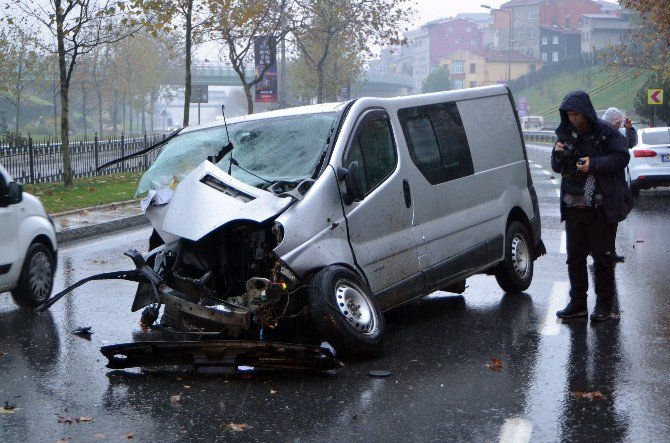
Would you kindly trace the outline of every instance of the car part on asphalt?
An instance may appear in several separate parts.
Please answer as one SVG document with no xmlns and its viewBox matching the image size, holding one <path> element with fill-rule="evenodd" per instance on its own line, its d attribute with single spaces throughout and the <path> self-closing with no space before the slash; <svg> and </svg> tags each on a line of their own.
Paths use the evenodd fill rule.
<svg viewBox="0 0 670 443">
<path fill-rule="evenodd" d="M 219 341 L 142 342 L 111 345 L 102 347 L 101 352 L 109 359 L 107 367 L 111 369 L 124 369 L 134 367 L 176 365 L 192 365 L 196 371 L 203 368 L 224 368 L 237 373 L 240 366 L 254 367 L 254 370 L 326 371 L 337 369 L 344 365 L 327 348 L 286 343 L 224 340 Z"/>
</svg>

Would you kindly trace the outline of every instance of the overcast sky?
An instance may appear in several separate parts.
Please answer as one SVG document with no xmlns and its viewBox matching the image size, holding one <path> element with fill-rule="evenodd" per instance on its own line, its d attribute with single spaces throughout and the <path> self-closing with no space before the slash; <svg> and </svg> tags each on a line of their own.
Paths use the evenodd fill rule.
<svg viewBox="0 0 670 443">
<path fill-rule="evenodd" d="M 468 13 L 475 12 L 483 13 L 490 12 L 479 5 L 486 4 L 494 8 L 496 8 L 507 1 L 493 0 L 488 1 L 486 0 L 415 0 L 417 12 L 417 17 L 412 24 L 414 26 L 419 26 L 429 21 L 446 17 L 452 17 L 459 13 Z"/>
</svg>

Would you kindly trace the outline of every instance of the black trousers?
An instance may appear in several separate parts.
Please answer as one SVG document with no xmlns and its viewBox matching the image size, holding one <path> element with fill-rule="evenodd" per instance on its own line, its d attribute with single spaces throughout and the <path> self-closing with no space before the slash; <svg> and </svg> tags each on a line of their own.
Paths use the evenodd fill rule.
<svg viewBox="0 0 670 443">
<path fill-rule="evenodd" d="M 596 208 L 565 208 L 565 221 L 568 271 L 571 288 L 570 293 L 571 300 L 577 303 L 586 303 L 588 284 L 587 257 L 591 255 L 594 262 L 594 285 L 598 303 L 611 304 L 615 290 L 613 254 L 613 248 L 617 224 L 608 224 L 602 207 Z"/>
</svg>

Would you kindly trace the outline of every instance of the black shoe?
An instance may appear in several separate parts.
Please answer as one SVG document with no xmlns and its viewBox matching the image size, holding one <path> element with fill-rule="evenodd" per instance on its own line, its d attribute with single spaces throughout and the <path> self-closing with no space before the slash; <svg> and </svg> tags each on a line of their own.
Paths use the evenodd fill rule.
<svg viewBox="0 0 670 443">
<path fill-rule="evenodd" d="M 625 261 L 625 257 L 620 255 L 614 254 L 612 257 L 613 262 L 617 263 L 618 262 L 623 262 Z"/>
<path fill-rule="evenodd" d="M 611 308 L 609 307 L 596 305 L 594 310 L 589 319 L 594 322 L 600 322 L 609 320 L 611 317 Z"/>
<path fill-rule="evenodd" d="M 586 304 L 582 303 L 575 303 L 570 301 L 567 306 L 563 309 L 556 312 L 557 317 L 562 318 L 570 318 L 585 317 L 588 315 L 587 308 Z"/>
</svg>

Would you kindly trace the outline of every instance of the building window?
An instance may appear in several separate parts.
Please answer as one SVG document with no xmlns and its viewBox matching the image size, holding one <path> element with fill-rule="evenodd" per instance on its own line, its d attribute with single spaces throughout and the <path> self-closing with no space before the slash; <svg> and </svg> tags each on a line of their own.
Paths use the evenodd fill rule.
<svg viewBox="0 0 670 443">
<path fill-rule="evenodd" d="M 464 74 L 464 60 L 454 60 L 452 63 L 452 74 Z"/>
<path fill-rule="evenodd" d="M 467 26 L 466 28 L 466 32 L 472 32 L 472 30 L 471 26 Z"/>
<path fill-rule="evenodd" d="M 530 30 L 532 31 L 529 31 L 528 39 L 529 37 L 529 39 L 533 39 L 534 37 L 534 31 Z"/>
<path fill-rule="evenodd" d="M 541 55 L 541 59 L 543 62 L 547 62 L 548 58 L 548 56 L 547 52 L 542 52 Z"/>
<path fill-rule="evenodd" d="M 528 14 L 528 19 L 531 20 L 535 18 L 535 14 L 531 11 L 529 11 Z"/>
<path fill-rule="evenodd" d="M 447 27 L 448 32 L 452 32 L 453 30 L 453 29 L 452 25 L 448 25 L 448 29 Z"/>
<path fill-rule="evenodd" d="M 541 38 L 541 45 L 546 45 L 548 44 L 548 40 L 546 36 Z"/>
<path fill-rule="evenodd" d="M 476 72 L 476 63 L 470 63 L 470 72 L 471 74 L 475 74 Z"/>
<path fill-rule="evenodd" d="M 470 43 L 472 47 L 476 47 L 477 45 L 477 39 L 471 39 L 471 42 Z"/>
<path fill-rule="evenodd" d="M 455 44 L 459 44 L 460 42 L 460 37 L 456 37 L 454 41 Z"/>
<path fill-rule="evenodd" d="M 554 62 L 558 62 L 559 60 L 559 56 L 558 51 L 557 53 L 556 51 L 552 53 L 552 61 Z"/>
<path fill-rule="evenodd" d="M 552 39 L 552 43 L 554 44 L 558 44 L 559 42 L 559 37 L 557 36 L 553 36 Z"/>
<path fill-rule="evenodd" d="M 464 89 L 464 81 L 462 80 L 455 80 L 454 83 L 454 89 L 458 90 L 463 89 Z"/>
<path fill-rule="evenodd" d="M 476 81 L 470 81 L 470 88 L 472 88 L 476 87 Z"/>
</svg>

